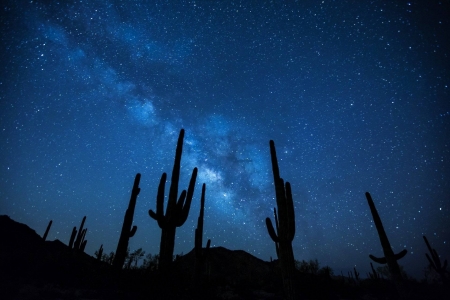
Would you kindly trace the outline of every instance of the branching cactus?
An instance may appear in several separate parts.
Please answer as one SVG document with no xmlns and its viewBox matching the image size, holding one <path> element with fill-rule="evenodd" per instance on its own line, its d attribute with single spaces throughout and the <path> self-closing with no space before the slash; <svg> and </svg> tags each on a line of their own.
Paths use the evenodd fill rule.
<svg viewBox="0 0 450 300">
<path fill-rule="evenodd" d="M 203 228 L 204 210 L 205 198 L 206 186 L 207 185 L 203 184 L 202 188 L 200 212 L 197 223 L 197 227 L 195 230 L 195 265 L 194 272 L 195 272 L 194 276 L 197 282 L 199 282 L 201 277 L 202 270 L 209 251 L 211 241 L 208 238 L 207 244 L 204 250 L 202 246 L 203 236 Z"/>
<path fill-rule="evenodd" d="M 178 140 L 173 169 L 166 213 L 164 215 L 164 193 L 167 174 L 163 173 L 159 184 L 156 203 L 156 212 L 149 210 L 150 217 L 156 220 L 162 231 L 161 235 L 159 268 L 166 271 L 171 264 L 173 259 L 174 245 L 175 241 L 176 227 L 181 227 L 187 219 L 189 212 L 194 191 L 197 174 L 197 168 L 194 168 L 192 174 L 187 192 L 183 190 L 178 198 L 178 188 L 180 172 L 180 167 L 184 135 L 184 129 L 181 129 Z"/>
<path fill-rule="evenodd" d="M 274 142 L 271 139 L 270 143 L 270 147 L 272 166 L 278 211 L 278 218 L 275 213 L 277 232 L 275 230 L 269 217 L 265 219 L 269 235 L 276 244 L 278 244 L 278 256 L 280 260 L 281 266 L 284 292 L 287 299 L 297 299 L 297 290 L 295 284 L 295 265 L 292 247 L 292 242 L 295 235 L 295 215 L 291 187 L 289 182 L 284 183 L 283 179 L 279 176 L 279 170 Z"/>
<path fill-rule="evenodd" d="M 403 286 L 403 280 L 400 268 L 397 261 L 402 258 L 407 254 L 407 250 L 405 249 L 398 253 L 394 254 L 387 236 L 385 231 L 380 217 L 375 207 L 374 203 L 370 194 L 367 191 L 365 194 L 367 199 L 380 240 L 384 253 L 384 257 L 379 258 L 369 254 L 370 259 L 380 264 L 387 264 L 391 278 L 396 285 L 400 298 L 404 298 L 406 294 L 406 291 Z"/>
<path fill-rule="evenodd" d="M 134 182 L 129 203 L 128 207 L 125 213 L 124 220 L 121 233 L 115 255 L 113 263 L 113 267 L 119 270 L 122 269 L 123 265 L 125 261 L 127 249 L 128 248 L 129 238 L 133 237 L 137 230 L 137 226 L 132 226 L 136 203 L 137 198 L 140 192 L 139 184 L 140 182 L 141 174 L 137 172 Z"/>
</svg>

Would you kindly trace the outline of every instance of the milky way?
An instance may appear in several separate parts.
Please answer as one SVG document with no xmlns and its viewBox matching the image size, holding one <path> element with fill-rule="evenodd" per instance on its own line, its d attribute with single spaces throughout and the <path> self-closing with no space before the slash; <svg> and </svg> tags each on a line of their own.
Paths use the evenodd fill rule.
<svg viewBox="0 0 450 300">
<path fill-rule="evenodd" d="M 369 254 L 382 257 L 382 250 L 364 194 L 368 190 L 373 197 L 395 252 L 407 248 L 409 254 L 400 261 L 407 273 L 420 279 L 427 264 L 423 234 L 444 258 L 450 259 L 450 179 L 450 91 L 450 5 L 445 1 L 427 1 L 426 5 L 413 1 L 218 1 L 10 1 L 2 4 L 1 19 L 2 58 L 0 84 L 1 109 L 0 212 L 28 225 L 42 235 L 49 220 L 54 222 L 48 238 L 68 242 L 72 228 L 86 215 L 87 253 L 92 254 L 102 243 L 106 252 L 115 251 L 135 174 L 142 174 L 134 221 L 139 230 L 130 241 L 131 249 L 143 248 L 148 253 L 158 254 L 160 230 L 147 211 L 155 208 L 157 187 L 162 172 L 171 173 L 178 134 L 181 127 L 186 130 L 179 189 L 186 189 L 193 167 L 200 169 L 188 222 L 177 230 L 175 253 L 188 253 L 194 246 L 193 234 L 199 210 L 201 183 L 207 183 L 204 238 L 212 240 L 212 245 L 244 250 L 264 260 L 276 257 L 275 248 L 265 228 L 265 217 L 272 217 L 276 202 L 270 163 L 269 140 L 275 140 L 282 177 L 292 185 L 296 217 L 296 234 L 293 244 L 295 259 L 318 259 L 322 266 L 330 265 L 337 274 L 355 267 L 364 275 L 369 269 Z"/>
</svg>

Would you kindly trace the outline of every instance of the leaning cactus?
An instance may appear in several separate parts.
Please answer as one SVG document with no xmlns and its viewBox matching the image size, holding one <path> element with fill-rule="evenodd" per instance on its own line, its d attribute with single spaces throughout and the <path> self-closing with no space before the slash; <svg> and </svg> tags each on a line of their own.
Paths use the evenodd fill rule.
<svg viewBox="0 0 450 300">
<path fill-rule="evenodd" d="M 444 261 L 444 264 L 441 264 L 441 261 L 438 255 L 436 250 L 432 248 L 431 247 L 426 237 L 427 236 L 423 236 L 424 240 L 431 255 L 431 257 L 427 254 L 425 254 L 427 259 L 428 260 L 431 267 L 440 275 L 443 282 L 447 282 L 449 280 L 448 276 L 450 272 L 446 270 L 447 266 L 447 260 Z"/>
<path fill-rule="evenodd" d="M 365 194 L 372 214 L 373 218 L 380 240 L 384 253 L 384 257 L 378 258 L 372 255 L 369 255 L 370 259 L 378 263 L 383 264 L 387 264 L 389 268 L 389 272 L 394 283 L 395 283 L 400 297 L 405 297 L 405 290 L 403 286 L 403 280 L 400 268 L 397 261 L 402 258 L 407 254 L 407 250 L 405 249 L 398 253 L 394 254 L 380 218 L 370 194 L 367 191 Z"/>
<path fill-rule="evenodd" d="M 52 220 L 50 220 L 47 227 L 45 232 L 43 236 L 43 240 L 45 241 L 46 239 L 52 224 Z"/>
<path fill-rule="evenodd" d="M 278 244 L 278 254 L 281 264 L 283 284 L 285 295 L 288 299 L 297 299 L 297 292 L 294 280 L 295 270 L 295 264 L 292 247 L 292 242 L 295 235 L 295 215 L 291 187 L 289 182 L 284 183 L 283 179 L 280 177 L 274 141 L 270 140 L 270 147 L 272 166 L 276 195 L 276 199 L 278 210 L 278 222 L 276 222 L 277 232 L 275 230 L 270 219 L 271 218 L 266 218 L 266 225 L 270 236 L 275 243 Z"/>
<path fill-rule="evenodd" d="M 114 260 L 113 265 L 116 269 L 122 269 L 125 260 L 130 236 L 133 237 L 137 230 L 137 226 L 132 226 L 137 197 L 140 192 L 139 184 L 140 182 L 141 174 L 137 172 L 134 182 L 129 203 L 128 208 L 125 213 L 123 225 Z"/>
<path fill-rule="evenodd" d="M 185 222 L 188 216 L 194 191 L 197 173 L 197 168 L 194 168 L 191 177 L 187 193 L 184 189 L 178 198 L 178 187 L 180 172 L 180 164 L 181 160 L 184 134 L 184 129 L 181 129 L 178 140 L 177 145 L 173 169 L 166 213 L 164 215 L 164 194 L 166 178 L 167 177 L 166 172 L 162 174 L 158 189 L 156 204 L 156 212 L 149 210 L 150 217 L 156 220 L 162 231 L 161 236 L 159 269 L 166 270 L 171 264 L 173 259 L 173 255 L 175 239 L 176 227 L 181 227 Z"/>
</svg>

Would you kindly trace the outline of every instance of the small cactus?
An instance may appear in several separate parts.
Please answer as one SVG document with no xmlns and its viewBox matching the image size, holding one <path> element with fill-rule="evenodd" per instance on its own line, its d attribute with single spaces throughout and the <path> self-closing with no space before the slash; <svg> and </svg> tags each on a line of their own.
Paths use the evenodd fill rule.
<svg viewBox="0 0 450 300">
<path fill-rule="evenodd" d="M 115 255 L 113 264 L 114 268 L 121 270 L 125 261 L 127 249 L 128 249 L 129 238 L 133 237 L 137 230 L 137 226 L 132 226 L 137 197 L 139 196 L 140 190 L 139 186 L 141 174 L 137 172 L 134 182 L 129 203 L 128 207 L 125 213 L 124 220 L 121 233 Z"/>
<path fill-rule="evenodd" d="M 103 245 L 102 243 L 98 251 L 97 250 L 95 254 L 96 254 L 97 261 L 98 260 L 100 261 L 102 257 L 103 253 Z"/>
<path fill-rule="evenodd" d="M 45 232 L 43 236 L 43 240 L 45 241 L 46 239 L 52 224 L 52 220 L 50 220 L 47 227 Z"/>
</svg>

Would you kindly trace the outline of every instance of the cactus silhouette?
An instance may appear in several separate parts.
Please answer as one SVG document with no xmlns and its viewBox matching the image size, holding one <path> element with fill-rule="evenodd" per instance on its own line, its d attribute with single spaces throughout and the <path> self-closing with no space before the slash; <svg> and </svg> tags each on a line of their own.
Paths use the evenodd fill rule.
<svg viewBox="0 0 450 300">
<path fill-rule="evenodd" d="M 77 234 L 77 230 L 75 225 L 72 230 L 70 239 L 69 244 L 69 248 L 72 249 L 73 247 L 73 243 L 74 245 L 75 238 Z"/>
<path fill-rule="evenodd" d="M 50 220 L 47 227 L 45 232 L 43 236 L 43 240 L 45 241 L 46 239 L 52 224 L 52 220 Z"/>
<path fill-rule="evenodd" d="M 97 259 L 98 260 L 100 261 L 102 259 L 103 251 L 103 245 L 102 243 L 98 251 L 97 250 L 95 254 Z"/>
<path fill-rule="evenodd" d="M 137 226 L 132 226 L 137 197 L 139 196 L 140 190 L 139 186 L 141 174 L 137 172 L 134 182 L 129 203 L 128 207 L 125 213 L 124 220 L 121 233 L 115 255 L 113 263 L 113 267 L 120 270 L 122 268 L 125 261 L 127 249 L 128 248 L 129 238 L 133 237 L 137 230 Z"/>
<path fill-rule="evenodd" d="M 78 251 L 84 252 L 85 246 L 86 248 L 87 240 L 86 241 L 85 238 L 87 232 L 87 228 L 83 229 L 86 218 L 86 216 L 84 216 L 79 229 L 78 232 L 75 225 L 72 231 L 69 243 L 69 248 Z"/>
<path fill-rule="evenodd" d="M 385 231 L 380 217 L 376 209 L 370 193 L 366 192 L 365 194 L 368 202 L 379 237 L 384 253 L 384 257 L 379 258 L 369 254 L 370 259 L 378 263 L 383 264 L 387 264 L 391 278 L 396 285 L 398 293 L 401 298 L 405 298 L 405 290 L 403 286 L 403 280 L 400 268 L 397 261 L 402 258 L 407 254 L 407 250 L 405 249 L 398 253 L 394 254 L 387 236 Z"/>
<path fill-rule="evenodd" d="M 291 187 L 289 182 L 284 183 L 283 179 L 280 177 L 274 141 L 270 140 L 270 147 L 272 166 L 278 211 L 278 219 L 274 210 L 277 230 L 275 233 L 275 230 L 270 219 L 271 218 L 266 218 L 266 225 L 270 236 L 275 243 L 278 244 L 278 255 L 281 265 L 283 285 L 284 292 L 287 299 L 297 299 L 297 290 L 294 282 L 295 264 L 292 247 L 292 242 L 295 235 L 295 215 Z"/>
<path fill-rule="evenodd" d="M 202 188 L 201 201 L 200 212 L 197 223 L 197 227 L 195 230 L 195 248 L 194 246 L 195 252 L 195 267 L 194 269 L 195 275 L 194 275 L 197 282 L 200 280 L 202 269 L 203 269 L 205 260 L 207 257 L 210 246 L 211 241 L 209 238 L 205 249 L 202 248 L 203 234 L 203 230 L 204 208 L 205 201 L 206 185 L 203 183 Z"/>
<path fill-rule="evenodd" d="M 194 191 L 197 174 L 197 168 L 194 168 L 191 177 L 187 193 L 184 189 L 178 198 L 178 187 L 180 172 L 180 167 L 184 135 L 184 129 L 181 129 L 178 140 L 176 150 L 167 207 L 164 215 L 164 193 L 167 174 L 163 173 L 161 177 L 158 189 L 156 204 L 156 212 L 149 210 L 150 217 L 156 220 L 162 231 L 161 235 L 159 263 L 159 268 L 162 270 L 166 270 L 171 265 L 173 258 L 174 245 L 175 241 L 176 227 L 181 227 L 185 222 L 188 216 Z"/>
<path fill-rule="evenodd" d="M 450 273 L 446 270 L 447 266 L 447 260 L 445 260 L 443 265 L 442 266 L 441 261 L 438 254 L 436 250 L 432 248 L 431 247 L 425 235 L 423 238 L 431 255 L 431 257 L 426 253 L 427 260 L 428 260 L 431 267 L 440 275 L 443 282 L 446 282 L 450 279 L 445 275 Z"/>
</svg>

